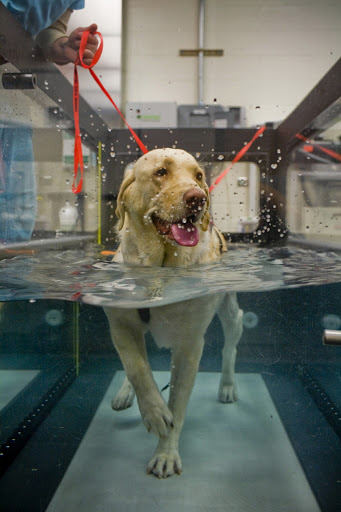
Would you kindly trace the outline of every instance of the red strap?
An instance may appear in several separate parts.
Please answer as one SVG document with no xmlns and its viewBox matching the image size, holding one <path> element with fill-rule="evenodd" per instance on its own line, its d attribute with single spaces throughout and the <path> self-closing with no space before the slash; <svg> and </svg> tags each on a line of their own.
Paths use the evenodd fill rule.
<svg viewBox="0 0 341 512">
<path fill-rule="evenodd" d="M 240 160 L 243 155 L 247 152 L 255 140 L 265 131 L 266 127 L 265 125 L 258 129 L 258 130 L 252 138 L 237 154 L 234 158 L 230 166 L 225 169 L 218 177 L 211 186 L 210 185 L 209 192 L 210 192 L 217 186 L 234 164 Z"/>
<path fill-rule="evenodd" d="M 341 161 L 341 155 L 332 150 L 329 149 L 317 144 L 313 144 L 309 139 L 298 133 L 295 137 L 307 143 L 309 143 L 309 150 L 305 145 L 303 149 L 306 151 L 312 152 L 315 149 L 313 148 L 317 148 L 321 151 L 327 154 L 337 160 Z"/>
<path fill-rule="evenodd" d="M 98 61 L 102 53 L 103 47 L 103 39 L 101 33 L 97 32 L 93 35 L 97 35 L 100 39 L 100 44 L 96 52 L 90 65 L 86 65 L 83 61 L 83 57 L 86 47 L 90 31 L 84 31 L 81 39 L 78 59 L 75 63 L 74 70 L 73 103 L 74 114 L 75 134 L 74 159 L 74 177 L 72 187 L 72 191 L 74 194 L 81 192 L 83 181 L 83 159 L 82 148 L 79 124 L 79 84 L 77 66 L 79 64 L 84 68 L 88 69 L 96 82 L 115 108 L 120 116 L 127 126 L 142 152 L 145 154 L 148 150 L 141 140 L 127 122 L 121 112 L 92 69 L 92 68 Z M 75 185 L 79 167 L 81 173 L 81 177 L 77 185 Z"/>
<path fill-rule="evenodd" d="M 73 100 L 73 103 L 75 132 L 74 159 L 74 174 L 72 186 L 72 193 L 78 193 L 82 190 L 83 178 L 83 160 L 81 139 L 80 135 L 79 122 L 79 84 L 78 77 L 77 66 L 75 63 L 74 70 Z M 78 167 L 80 167 L 81 177 L 76 188 L 75 184 L 76 180 L 78 171 Z"/>
<path fill-rule="evenodd" d="M 91 68 L 90 72 L 94 79 L 97 83 L 101 89 L 113 105 L 124 122 L 130 131 L 132 135 L 142 152 L 145 154 L 149 151 L 135 132 L 128 123 L 119 109 L 107 91 L 104 87 L 95 73 Z"/>
</svg>

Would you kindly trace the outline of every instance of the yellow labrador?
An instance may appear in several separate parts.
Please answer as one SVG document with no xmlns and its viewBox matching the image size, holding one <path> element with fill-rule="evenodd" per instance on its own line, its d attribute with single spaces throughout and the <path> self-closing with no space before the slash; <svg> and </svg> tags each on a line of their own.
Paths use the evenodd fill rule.
<svg viewBox="0 0 341 512">
<path fill-rule="evenodd" d="M 116 308 L 105 308 L 109 322 L 113 342 L 119 354 L 127 375 L 111 406 L 116 410 L 122 410 L 132 405 L 135 393 L 143 421 L 148 431 L 153 432 L 159 439 L 156 450 L 147 467 L 147 472 L 161 478 L 181 473 L 182 467 L 178 446 L 188 401 L 193 387 L 203 349 L 205 333 L 214 315 L 218 313 L 224 331 L 225 341 L 223 352 L 222 374 L 218 396 L 221 402 L 232 402 L 236 400 L 234 373 L 236 347 L 242 332 L 242 312 L 239 308 L 235 294 L 224 293 L 144 310 L 132 310 Z M 191 155 L 182 150 L 165 148 L 154 150 L 141 157 L 124 178 L 117 201 L 118 230 L 121 244 L 115 260 L 134 265 L 183 267 L 217 260 L 226 248 L 224 237 L 210 224 L 208 188 L 203 171 Z M 171 377 L 169 400 L 166 405 L 155 383 L 147 358 L 144 335 L 149 330 L 158 345 L 172 349 Z"/>
</svg>

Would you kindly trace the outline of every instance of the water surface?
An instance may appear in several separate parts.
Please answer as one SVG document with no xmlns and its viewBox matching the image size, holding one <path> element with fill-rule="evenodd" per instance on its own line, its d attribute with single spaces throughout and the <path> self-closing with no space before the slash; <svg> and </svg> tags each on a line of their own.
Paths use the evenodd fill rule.
<svg viewBox="0 0 341 512">
<path fill-rule="evenodd" d="M 303 286 L 322 285 L 330 283 L 341 282 L 341 255 L 331 252 L 316 252 L 312 250 L 292 248 L 265 249 L 250 245 L 234 246 L 217 262 L 207 265 L 197 265 L 189 268 L 135 267 L 103 260 L 96 247 L 83 250 L 53 251 L 42 252 L 34 256 L 18 256 L 0 261 L 0 301 L 21 300 L 54 299 L 77 301 L 95 305 L 119 306 L 127 308 L 134 307 L 149 307 L 167 304 L 219 292 L 233 291 L 240 292 L 265 291 Z"/>
</svg>

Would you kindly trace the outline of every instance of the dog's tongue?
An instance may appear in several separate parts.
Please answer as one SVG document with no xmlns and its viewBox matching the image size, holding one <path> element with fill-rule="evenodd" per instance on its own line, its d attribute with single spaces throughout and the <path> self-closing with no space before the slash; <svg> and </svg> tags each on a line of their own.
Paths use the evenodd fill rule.
<svg viewBox="0 0 341 512">
<path fill-rule="evenodd" d="M 171 229 L 172 234 L 175 240 L 179 245 L 184 246 L 196 246 L 199 241 L 199 233 L 197 227 L 189 221 L 185 223 L 178 223 L 172 224 Z"/>
</svg>

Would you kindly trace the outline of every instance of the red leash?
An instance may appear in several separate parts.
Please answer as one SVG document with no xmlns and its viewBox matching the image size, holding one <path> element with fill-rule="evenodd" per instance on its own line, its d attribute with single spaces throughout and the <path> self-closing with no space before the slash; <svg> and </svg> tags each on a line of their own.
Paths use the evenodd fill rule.
<svg viewBox="0 0 341 512">
<path fill-rule="evenodd" d="M 210 192 L 217 186 L 234 164 L 240 160 L 243 155 L 247 152 L 255 140 L 265 131 L 266 127 L 265 125 L 258 129 L 258 130 L 252 138 L 237 154 L 234 158 L 230 166 L 225 169 L 218 177 L 211 186 L 210 185 L 209 192 Z"/>
<path fill-rule="evenodd" d="M 76 194 L 82 191 L 83 177 L 83 158 L 79 124 L 79 85 L 77 65 L 81 65 L 83 68 L 88 69 L 96 82 L 113 105 L 128 128 L 139 147 L 144 154 L 148 152 L 148 150 L 136 133 L 130 126 L 117 106 L 109 94 L 104 87 L 95 73 L 92 69 L 98 61 L 102 53 L 103 47 L 103 40 L 101 32 L 94 32 L 100 39 L 100 44 L 96 52 L 90 65 L 86 65 L 83 61 L 83 57 L 90 31 L 84 31 L 81 40 L 78 59 L 75 63 L 74 68 L 73 104 L 74 113 L 75 135 L 74 158 L 74 175 L 72 187 L 72 192 Z M 77 185 L 75 184 L 79 168 L 80 168 L 81 176 Z"/>
<path fill-rule="evenodd" d="M 130 131 L 132 135 L 142 152 L 146 154 L 148 150 L 136 133 L 130 126 L 117 106 L 95 73 L 92 68 L 96 65 L 102 53 L 103 47 L 103 40 L 102 35 L 99 31 L 94 34 L 98 36 L 100 40 L 100 44 L 96 52 L 90 65 L 86 65 L 83 61 L 83 57 L 90 31 L 84 31 L 81 40 L 78 59 L 75 63 L 74 70 L 73 105 L 74 113 L 75 135 L 74 158 L 74 177 L 72 187 L 73 193 L 77 194 L 82 190 L 83 178 L 83 159 L 82 148 L 79 124 L 79 84 L 77 66 L 80 65 L 84 68 L 88 69 L 96 82 L 112 104 Z M 219 183 L 236 162 L 238 162 L 241 158 L 249 149 L 255 140 L 265 131 L 266 127 L 262 126 L 253 137 L 237 154 L 230 165 L 215 181 L 209 189 L 210 193 Z M 80 168 L 81 176 L 77 185 L 75 185 L 79 168 Z"/>
<path fill-rule="evenodd" d="M 298 133 L 296 136 L 299 140 L 306 142 L 310 146 L 304 146 L 303 149 L 308 152 L 311 152 L 315 149 L 313 148 L 317 148 L 321 151 L 327 154 L 333 158 L 339 161 L 341 161 L 341 155 L 332 150 L 329 149 L 317 144 L 311 142 L 309 139 Z"/>
</svg>

